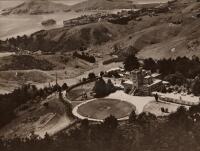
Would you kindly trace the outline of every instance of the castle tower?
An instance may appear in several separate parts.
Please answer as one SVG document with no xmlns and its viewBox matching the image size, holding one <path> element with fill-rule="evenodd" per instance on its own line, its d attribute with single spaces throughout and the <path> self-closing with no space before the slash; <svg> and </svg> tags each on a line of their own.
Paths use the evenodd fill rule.
<svg viewBox="0 0 200 151">
<path fill-rule="evenodd" d="M 135 70 L 131 72 L 131 75 L 133 83 L 133 87 L 137 88 L 138 89 L 141 85 L 142 87 L 143 81 L 142 71 L 140 68 L 139 70 Z"/>
</svg>

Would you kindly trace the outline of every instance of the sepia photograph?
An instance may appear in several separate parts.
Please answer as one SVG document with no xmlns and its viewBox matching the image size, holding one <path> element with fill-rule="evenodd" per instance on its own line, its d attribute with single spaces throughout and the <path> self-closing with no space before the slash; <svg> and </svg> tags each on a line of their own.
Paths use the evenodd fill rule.
<svg viewBox="0 0 200 151">
<path fill-rule="evenodd" d="M 200 151 L 200 0 L 0 0 L 0 151 Z"/>
</svg>

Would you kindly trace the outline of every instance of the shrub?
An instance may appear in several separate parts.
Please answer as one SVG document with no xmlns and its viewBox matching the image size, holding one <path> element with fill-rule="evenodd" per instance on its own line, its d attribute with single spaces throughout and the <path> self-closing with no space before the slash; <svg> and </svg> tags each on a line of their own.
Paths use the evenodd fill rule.
<svg viewBox="0 0 200 151">
<path fill-rule="evenodd" d="M 62 90 L 67 90 L 68 88 L 68 86 L 65 82 L 62 86 Z"/>
<path fill-rule="evenodd" d="M 95 79 L 96 77 L 95 73 L 92 72 L 88 74 L 88 79 Z"/>
<path fill-rule="evenodd" d="M 107 89 L 106 82 L 102 79 L 104 78 L 101 78 L 95 82 L 95 86 L 94 86 L 93 90 L 96 94 L 96 97 L 103 97 L 107 95 L 108 93 L 107 94 Z"/>
<path fill-rule="evenodd" d="M 74 57 L 78 57 L 78 58 L 82 59 L 91 63 L 95 63 L 96 61 L 95 57 L 84 53 L 80 54 L 78 52 L 74 52 L 73 55 Z"/>
<path fill-rule="evenodd" d="M 137 116 L 134 110 L 130 113 L 129 118 L 129 123 L 132 123 L 136 121 L 137 117 Z"/>
<path fill-rule="evenodd" d="M 131 71 L 135 69 L 138 69 L 140 65 L 138 59 L 133 55 L 131 55 L 127 57 L 124 62 L 124 67 L 126 71 Z"/>
<path fill-rule="evenodd" d="M 112 115 L 108 116 L 110 117 L 105 118 L 104 123 L 103 121 L 103 126 L 104 128 L 113 129 L 117 128 L 118 124 L 118 120 Z"/>
</svg>

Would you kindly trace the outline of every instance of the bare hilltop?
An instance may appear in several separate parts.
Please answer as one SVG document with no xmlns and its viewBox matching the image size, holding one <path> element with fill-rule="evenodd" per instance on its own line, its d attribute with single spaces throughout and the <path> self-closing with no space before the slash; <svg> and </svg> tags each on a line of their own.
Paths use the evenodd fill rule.
<svg viewBox="0 0 200 151">
<path fill-rule="evenodd" d="M 199 50 L 200 48 L 200 34 L 199 30 L 200 24 L 200 10 L 199 12 L 200 3 L 195 0 L 191 1 L 184 1 L 178 0 L 170 3 L 162 4 L 149 8 L 144 8 L 137 11 L 124 11 L 115 15 L 113 14 L 85 16 L 66 22 L 64 27 L 48 30 L 44 30 L 34 33 L 28 37 L 19 37 L 15 39 L 12 38 L 8 40 L 10 44 L 18 45 L 17 47 L 34 51 L 41 50 L 45 52 L 72 52 L 80 49 L 83 47 L 92 51 L 89 53 L 100 53 L 115 54 L 117 55 L 122 54 L 130 47 L 134 48 L 133 50 L 129 49 L 129 51 L 133 51 L 137 50 L 137 55 L 142 58 L 148 57 L 157 58 L 175 58 L 179 56 L 183 56 L 192 57 L 193 55 L 200 56 Z"/>
<path fill-rule="evenodd" d="M 126 9 L 133 8 L 133 1 L 129 0 L 87 0 L 85 1 L 84 1 L 80 3 L 76 4 L 72 6 L 71 7 L 72 10 L 80 11 L 85 10 L 95 10 L 99 9 L 101 10 L 118 9 L 123 9 L 121 8 Z"/>
<path fill-rule="evenodd" d="M 14 7 L 8 8 L 3 10 L 3 15 L 16 14 L 20 15 L 21 14 L 27 14 L 34 15 L 43 14 L 60 12 L 76 11 L 95 10 L 103 10 L 122 9 L 130 9 L 135 8 L 148 7 L 156 5 L 158 3 L 153 3 L 145 2 L 145 4 L 140 4 L 139 5 L 138 0 L 135 1 L 131 0 L 86 0 L 75 4 L 70 6 L 66 5 L 61 2 L 55 2 L 51 0 L 26 0 L 26 1 Z M 165 1 L 167 0 L 163 0 Z"/>
<path fill-rule="evenodd" d="M 59 3 L 55 3 L 49 0 L 28 0 L 17 6 L 3 10 L 3 15 L 16 14 L 29 14 L 33 15 L 44 14 L 53 13 L 63 11 L 69 11 L 69 6 Z"/>
</svg>

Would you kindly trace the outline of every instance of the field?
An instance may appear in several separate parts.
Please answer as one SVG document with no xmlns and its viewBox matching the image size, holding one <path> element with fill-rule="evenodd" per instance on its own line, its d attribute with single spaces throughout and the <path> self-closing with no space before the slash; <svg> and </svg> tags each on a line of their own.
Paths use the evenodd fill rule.
<svg viewBox="0 0 200 151">
<path fill-rule="evenodd" d="M 143 111 L 145 112 L 149 112 L 157 116 L 167 116 L 171 113 L 175 112 L 177 109 L 177 108 L 181 106 L 181 105 L 171 103 L 163 102 L 158 102 L 155 101 L 151 102 L 149 104 L 145 105 Z M 169 111 L 165 113 L 161 111 L 161 108 L 167 109 Z"/>
<path fill-rule="evenodd" d="M 73 78 L 90 69 L 92 69 L 91 68 L 90 64 L 84 61 L 79 59 L 75 60 L 68 55 L 20 55 L 10 55 L 10 53 L 0 53 L 0 89 L 1 89 L 0 93 L 9 92 L 24 83 L 40 84 L 43 86 L 38 86 L 39 88 L 44 87 L 43 84 L 44 84 L 49 87 L 49 82 L 55 81 L 56 74 L 57 72 L 57 76 L 58 80 L 63 80 L 63 82 L 61 82 L 61 85 L 65 82 L 67 82 L 63 79 L 67 79 L 73 77 Z M 67 83 L 70 84 L 72 80 L 68 80 Z M 51 70 L 46 70 L 44 69 L 49 69 Z M 59 85 L 60 83 L 59 81 L 58 81 Z M 93 67 L 95 66 L 94 64 Z"/>
<path fill-rule="evenodd" d="M 128 116 L 131 112 L 131 111 L 135 110 L 135 107 L 129 103 L 120 100 L 114 99 L 97 99 L 93 101 L 91 101 L 80 106 L 79 105 L 78 112 L 83 116 L 88 117 L 90 118 L 103 120 L 104 119 L 110 115 L 112 115 L 119 119 L 119 118 L 123 118 Z"/>
</svg>

